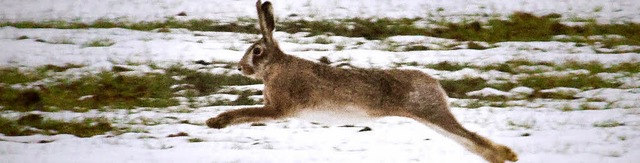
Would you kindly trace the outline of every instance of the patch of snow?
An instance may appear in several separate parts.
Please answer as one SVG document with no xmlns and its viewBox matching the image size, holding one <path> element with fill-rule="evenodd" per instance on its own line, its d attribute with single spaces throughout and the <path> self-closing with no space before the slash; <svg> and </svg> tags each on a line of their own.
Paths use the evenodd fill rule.
<svg viewBox="0 0 640 163">
<path fill-rule="evenodd" d="M 612 48 L 616 51 L 627 52 L 634 51 L 638 51 L 640 50 L 640 46 L 634 45 L 619 45 Z"/>
<path fill-rule="evenodd" d="M 640 88 L 628 89 L 600 88 L 602 89 L 597 89 L 581 92 L 575 95 L 577 97 L 593 99 L 598 100 L 602 100 L 607 102 L 612 103 L 612 107 L 629 108 L 636 107 L 640 107 Z"/>
<path fill-rule="evenodd" d="M 464 69 L 448 73 L 444 74 L 441 74 L 442 78 L 446 80 L 459 80 L 473 78 L 479 78 L 480 76 L 480 71 L 479 71 L 475 69 L 468 68 L 464 68 Z"/>
<path fill-rule="evenodd" d="M 537 65 L 531 66 L 525 65 L 521 65 L 517 67 L 514 69 L 518 72 L 546 72 L 553 71 L 554 69 L 554 68 L 549 66 L 543 65 Z"/>
<path fill-rule="evenodd" d="M 392 36 L 384 40 L 384 42 L 390 42 L 387 44 L 392 44 L 403 45 L 408 47 L 413 46 L 422 46 L 427 47 L 427 48 L 432 50 L 437 49 L 445 49 L 450 46 L 458 44 L 458 42 L 452 39 L 439 38 L 426 36 Z"/>
<path fill-rule="evenodd" d="M 468 96 L 483 97 L 496 96 L 509 97 L 513 95 L 512 93 L 502 91 L 492 88 L 484 88 L 482 89 L 477 91 L 467 92 L 466 95 Z"/>
<path fill-rule="evenodd" d="M 95 95 L 84 95 L 86 96 L 82 96 L 77 99 L 80 101 L 82 101 L 93 98 Z"/>
<path fill-rule="evenodd" d="M 588 36 L 587 39 L 590 40 L 599 40 L 616 39 L 625 39 L 625 37 L 620 35 L 614 34 L 608 34 L 606 35 L 598 35 Z"/>
<path fill-rule="evenodd" d="M 569 70 L 565 71 L 551 72 L 544 72 L 539 75 L 546 76 L 552 76 L 563 77 L 567 76 L 582 75 L 586 75 L 590 74 L 590 71 L 588 70 L 581 69 L 577 70 Z"/>
<path fill-rule="evenodd" d="M 482 72 L 480 76 L 484 79 L 487 80 L 505 80 L 513 78 L 511 77 L 513 76 L 509 73 L 504 72 L 495 70 L 488 70 L 490 71 Z"/>
<path fill-rule="evenodd" d="M 630 88 L 640 88 L 640 74 L 635 74 L 630 77 L 626 78 L 619 78 L 618 80 L 622 82 L 623 83 L 619 88 L 629 89 Z"/>
<path fill-rule="evenodd" d="M 576 88 L 564 87 L 555 87 L 557 88 L 545 89 L 541 90 L 538 92 L 545 93 L 553 93 L 567 95 L 574 95 L 580 92 L 581 92 L 581 90 Z"/>
<path fill-rule="evenodd" d="M 255 84 L 253 85 L 232 86 L 226 86 L 220 89 L 219 92 L 223 92 L 238 91 L 248 91 L 246 90 L 253 91 L 262 91 L 264 88 L 264 84 Z"/>
<path fill-rule="evenodd" d="M 623 77 L 626 75 L 619 73 L 610 73 L 602 72 L 604 73 L 599 73 L 595 75 L 595 76 L 600 78 L 606 81 L 614 81 L 618 78 Z"/>
<path fill-rule="evenodd" d="M 527 87 L 519 86 L 521 87 L 516 87 L 510 90 L 509 89 L 509 93 L 513 95 L 517 98 L 523 98 L 527 97 L 535 92 L 535 90 L 531 88 Z"/>
</svg>

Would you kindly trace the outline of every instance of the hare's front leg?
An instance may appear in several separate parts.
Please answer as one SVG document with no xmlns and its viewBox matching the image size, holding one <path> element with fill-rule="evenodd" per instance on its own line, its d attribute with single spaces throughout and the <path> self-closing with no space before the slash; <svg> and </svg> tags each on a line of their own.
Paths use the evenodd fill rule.
<svg viewBox="0 0 640 163">
<path fill-rule="evenodd" d="M 273 108 L 275 107 L 266 106 L 264 107 L 260 107 L 244 108 L 225 112 L 215 117 L 208 119 L 206 122 L 207 125 L 212 128 L 223 128 L 229 125 L 233 125 L 237 124 L 255 122 L 261 122 L 265 121 L 278 119 L 284 117 L 284 112 L 279 109 Z"/>
</svg>

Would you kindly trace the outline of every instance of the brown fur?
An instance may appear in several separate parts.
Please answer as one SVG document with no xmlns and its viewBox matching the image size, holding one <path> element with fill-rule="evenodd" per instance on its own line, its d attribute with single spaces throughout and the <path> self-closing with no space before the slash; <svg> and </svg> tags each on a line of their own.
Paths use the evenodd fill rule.
<svg viewBox="0 0 640 163">
<path fill-rule="evenodd" d="M 469 150 L 479 155 L 488 161 L 495 163 L 518 160 L 516 155 L 510 148 L 495 143 L 462 127 L 449 110 L 446 94 L 436 79 L 418 71 L 405 70 L 355 69 L 341 69 L 322 64 L 316 63 L 283 53 L 272 36 L 274 25 L 271 3 L 267 2 L 263 4 L 258 0 L 256 7 L 258 11 L 261 30 L 264 37 L 247 50 L 239 65 L 239 70 L 251 77 L 263 80 L 265 85 L 264 92 L 265 105 L 263 107 L 245 108 L 225 112 L 206 121 L 208 126 L 214 128 L 223 128 L 230 125 L 253 122 L 260 122 L 298 116 L 303 112 L 312 110 L 327 111 L 342 114 L 356 114 L 354 110 L 340 110 L 341 108 L 350 107 L 355 108 L 357 112 L 362 112 L 368 117 L 401 116 L 414 119 L 455 140 Z"/>
</svg>

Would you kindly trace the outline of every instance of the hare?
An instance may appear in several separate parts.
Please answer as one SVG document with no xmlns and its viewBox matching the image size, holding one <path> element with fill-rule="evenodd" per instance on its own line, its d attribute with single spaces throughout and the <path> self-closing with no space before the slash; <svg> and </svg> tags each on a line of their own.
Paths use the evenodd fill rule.
<svg viewBox="0 0 640 163">
<path fill-rule="evenodd" d="M 517 155 L 509 148 L 493 142 L 461 126 L 449 110 L 446 94 L 437 80 L 424 73 L 414 70 L 348 69 L 343 69 L 302 59 L 282 52 L 273 36 L 275 26 L 273 10 L 270 2 L 263 3 L 258 0 L 256 5 L 261 33 L 263 38 L 250 46 L 239 63 L 238 70 L 248 77 L 262 80 L 265 86 L 263 91 L 265 105 L 261 107 L 244 108 L 225 112 L 207 120 L 206 124 L 212 128 L 223 128 L 230 125 L 245 123 L 266 121 L 293 117 L 298 118 L 311 117 L 315 114 L 324 114 L 334 118 L 346 120 L 378 118 L 388 116 L 397 116 L 411 118 L 432 128 L 442 134 L 454 140 L 476 154 L 493 163 L 501 163 L 507 161 L 518 161 Z"/>
</svg>

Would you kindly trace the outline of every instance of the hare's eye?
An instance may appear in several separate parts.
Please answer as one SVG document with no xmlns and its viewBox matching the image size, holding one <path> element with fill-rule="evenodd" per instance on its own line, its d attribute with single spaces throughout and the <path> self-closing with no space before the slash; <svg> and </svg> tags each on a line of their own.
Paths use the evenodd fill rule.
<svg viewBox="0 0 640 163">
<path fill-rule="evenodd" d="M 258 47 L 257 47 L 253 49 L 252 52 L 254 55 L 258 55 L 262 53 L 262 50 Z"/>
</svg>

